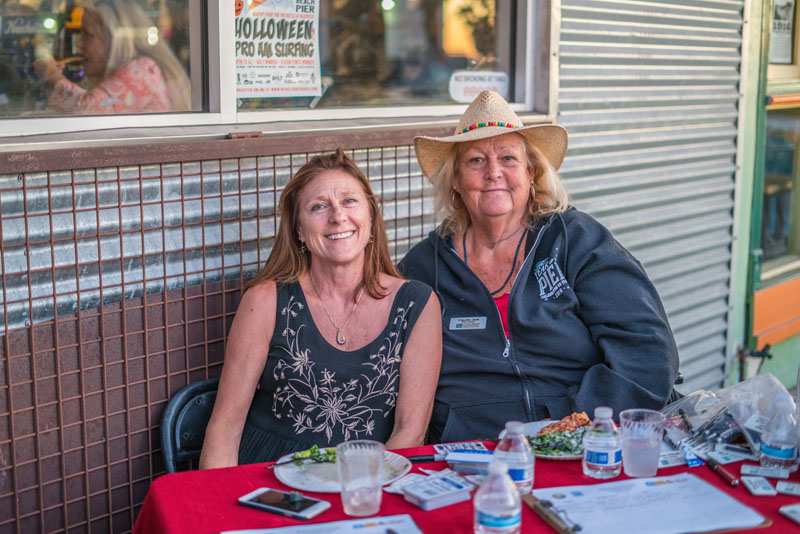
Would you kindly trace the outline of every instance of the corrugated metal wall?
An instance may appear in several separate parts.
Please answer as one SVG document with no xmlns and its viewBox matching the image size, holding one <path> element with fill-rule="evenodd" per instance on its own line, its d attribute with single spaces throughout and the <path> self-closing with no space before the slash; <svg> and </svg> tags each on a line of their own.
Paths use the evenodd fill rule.
<svg viewBox="0 0 800 534">
<path fill-rule="evenodd" d="M 644 264 L 663 298 L 678 342 L 686 391 L 722 384 L 725 360 L 733 219 L 739 70 L 741 57 L 743 0 L 562 0 L 560 51 L 559 121 L 570 130 L 570 149 L 562 172 L 576 205 L 598 217 Z"/>
<path fill-rule="evenodd" d="M 256 158 L 231 159 L 0 176 L 0 250 L 0 274 L 5 282 L 0 290 L 0 333 L 51 320 L 57 314 L 62 315 L 129 298 L 213 280 L 239 278 L 242 270 L 248 277 L 266 260 L 277 226 L 276 202 L 288 178 L 307 160 L 307 153 Z M 396 259 L 434 226 L 433 205 L 430 196 L 423 202 L 423 188 L 427 185 L 409 146 L 354 150 L 353 157 L 374 181 L 376 192 L 381 198 L 392 251 Z"/>
</svg>

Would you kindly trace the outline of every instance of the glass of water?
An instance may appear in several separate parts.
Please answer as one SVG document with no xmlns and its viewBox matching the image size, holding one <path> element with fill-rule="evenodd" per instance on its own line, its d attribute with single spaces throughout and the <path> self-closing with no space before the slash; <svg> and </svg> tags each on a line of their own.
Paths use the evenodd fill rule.
<svg viewBox="0 0 800 534">
<path fill-rule="evenodd" d="M 355 440 L 341 443 L 336 448 L 336 459 L 341 489 L 341 495 L 344 511 L 347 515 L 356 516 L 367 516 L 377 514 L 381 505 L 385 446 L 379 442 L 367 440 Z"/>
<path fill-rule="evenodd" d="M 623 468 L 626 475 L 630 477 L 650 477 L 655 476 L 657 472 L 665 418 L 663 414 L 657 411 L 646 409 L 630 409 L 620 412 L 620 431 L 622 450 Z"/>
</svg>

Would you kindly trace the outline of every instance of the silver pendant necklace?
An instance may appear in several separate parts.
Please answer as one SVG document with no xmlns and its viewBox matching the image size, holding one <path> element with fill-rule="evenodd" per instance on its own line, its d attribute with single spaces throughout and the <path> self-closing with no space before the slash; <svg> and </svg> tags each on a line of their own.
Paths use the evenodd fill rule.
<svg viewBox="0 0 800 534">
<path fill-rule="evenodd" d="M 318 299 L 323 310 L 329 321 L 335 329 L 336 333 L 335 340 L 338 345 L 343 346 L 347 343 L 347 340 L 343 333 L 343 330 L 346 326 L 353 315 L 363 296 L 363 285 L 360 287 L 358 295 L 349 313 L 345 319 L 344 323 L 340 326 L 336 324 L 331 315 L 325 306 L 312 275 L 309 272 L 309 277 L 316 296 Z"/>
</svg>

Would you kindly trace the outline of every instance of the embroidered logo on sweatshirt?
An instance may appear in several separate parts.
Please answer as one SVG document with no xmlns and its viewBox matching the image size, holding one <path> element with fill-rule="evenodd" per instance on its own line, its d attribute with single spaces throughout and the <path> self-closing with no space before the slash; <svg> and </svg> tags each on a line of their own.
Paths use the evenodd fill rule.
<svg viewBox="0 0 800 534">
<path fill-rule="evenodd" d="M 534 271 L 539 287 L 539 293 L 542 300 L 549 301 L 558 298 L 569 286 L 567 281 L 554 258 L 546 258 L 536 263 Z"/>
</svg>

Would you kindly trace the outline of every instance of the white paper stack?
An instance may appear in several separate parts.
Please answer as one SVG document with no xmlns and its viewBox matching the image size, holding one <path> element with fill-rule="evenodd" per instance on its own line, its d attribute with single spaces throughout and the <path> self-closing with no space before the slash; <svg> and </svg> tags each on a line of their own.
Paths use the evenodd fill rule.
<svg viewBox="0 0 800 534">
<path fill-rule="evenodd" d="M 452 470 L 465 475 L 486 475 L 488 472 L 488 466 L 493 458 L 493 451 L 483 450 L 470 450 L 468 451 L 453 451 L 448 453 L 445 460 L 449 465 Z"/>
<path fill-rule="evenodd" d="M 405 486 L 402 490 L 407 501 L 425 510 L 431 510 L 470 499 L 470 491 L 475 486 L 455 473 L 451 472 L 440 476 L 432 476 Z"/>
</svg>

